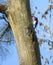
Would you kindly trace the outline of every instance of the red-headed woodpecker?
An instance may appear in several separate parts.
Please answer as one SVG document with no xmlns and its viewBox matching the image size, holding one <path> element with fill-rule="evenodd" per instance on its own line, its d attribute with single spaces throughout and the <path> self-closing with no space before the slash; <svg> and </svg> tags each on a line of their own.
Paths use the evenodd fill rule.
<svg viewBox="0 0 53 65">
<path fill-rule="evenodd" d="M 34 17 L 34 19 L 33 24 L 36 29 L 38 22 L 38 18 L 36 17 Z"/>
</svg>

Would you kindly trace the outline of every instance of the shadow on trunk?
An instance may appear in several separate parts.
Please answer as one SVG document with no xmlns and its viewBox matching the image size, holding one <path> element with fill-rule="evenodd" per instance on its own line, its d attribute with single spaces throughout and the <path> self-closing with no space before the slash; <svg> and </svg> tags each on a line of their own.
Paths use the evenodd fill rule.
<svg viewBox="0 0 53 65">
<path fill-rule="evenodd" d="M 34 45 L 35 55 L 36 55 L 37 63 L 38 65 L 42 65 L 41 64 L 40 52 L 39 45 L 37 37 L 35 33 L 35 31 L 33 31 L 32 37 L 32 41 Z"/>
<path fill-rule="evenodd" d="M 38 40 L 34 30 L 32 24 L 31 26 L 31 22 L 30 25 L 28 26 L 30 26 L 32 31 L 30 32 L 33 32 L 32 37 L 32 43 L 34 44 L 34 48 L 37 61 L 37 64 L 40 65 L 41 65 L 41 63 L 40 52 Z M 26 5 L 27 9 L 26 9 L 28 13 L 28 17 L 30 21 L 31 19 L 30 20 L 31 16 L 30 18 L 31 14 L 30 7 L 29 0 L 26 0 Z"/>
</svg>

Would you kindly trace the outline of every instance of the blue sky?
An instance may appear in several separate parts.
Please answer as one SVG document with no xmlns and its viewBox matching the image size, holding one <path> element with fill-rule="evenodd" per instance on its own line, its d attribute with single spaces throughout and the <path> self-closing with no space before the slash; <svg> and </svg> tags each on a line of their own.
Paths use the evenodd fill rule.
<svg viewBox="0 0 53 65">
<path fill-rule="evenodd" d="M 47 27 L 49 23 L 47 22 L 48 21 L 43 18 L 42 20 L 41 17 L 42 15 L 46 9 L 47 9 L 48 5 L 52 4 L 47 1 L 49 0 L 30 0 L 31 10 L 32 14 L 35 10 L 35 6 L 37 6 L 39 11 L 42 13 L 39 14 L 35 13 L 34 16 L 38 17 L 38 21 L 39 20 L 38 22 L 41 22 L 45 25 L 47 25 Z M 53 56 L 53 50 L 49 50 L 48 42 L 44 42 L 40 47 L 40 50 L 41 54 L 44 58 L 44 59 L 41 59 L 42 63 L 42 65 L 44 65 L 45 62 L 45 58 L 49 58 L 48 59 L 49 61 L 49 65 L 53 65 L 53 63 L 51 63 L 50 55 L 51 56 Z M 50 37 L 49 33 L 47 33 L 44 31 L 42 30 L 44 29 L 42 25 L 41 27 L 38 23 L 36 30 L 35 28 L 36 31 L 39 30 L 40 34 L 37 33 L 37 35 L 38 39 L 42 38 L 46 39 L 47 40 L 52 40 L 53 42 L 53 38 Z M 50 29 L 52 34 L 53 32 L 53 20 L 52 22 L 53 18 L 53 11 L 52 14 L 50 24 Z M 47 36 L 45 38 L 42 36 L 42 32 L 43 33 Z M 47 19 L 49 19 L 50 13 L 47 15 Z M 47 63 L 46 65 L 48 65 Z M 52 59 L 53 61 L 53 58 Z"/>
<path fill-rule="evenodd" d="M 10 29 L 6 32 L 6 34 L 3 36 L 2 40 L 6 40 L 6 39 L 10 38 L 11 40 L 14 40 L 14 41 L 12 41 L 7 44 L 5 43 L 5 45 L 3 44 L 4 42 L 0 42 L 0 44 L 2 44 L 2 46 L 4 46 L 4 48 L 5 48 L 9 50 L 9 54 L 8 53 L 6 53 L 6 56 L 4 57 L 4 54 L 2 55 L 2 57 L 0 57 L 0 65 L 19 65 L 19 58 L 18 59 L 17 50 L 16 50 L 16 44 L 15 44 L 16 43 L 13 36 L 12 30 Z M 45 9 L 47 9 L 48 5 L 51 3 L 48 3 L 48 0 L 30 0 L 30 5 L 31 5 L 31 12 L 34 12 L 35 11 L 35 6 L 37 6 L 39 11 L 40 10 L 41 14 L 38 14 L 36 13 L 35 16 L 38 17 L 39 22 L 42 21 L 42 23 L 47 24 L 47 23 L 45 19 L 41 19 L 41 16 L 45 10 Z M 51 62 L 52 60 L 50 59 L 50 55 L 53 56 L 53 53 L 49 53 L 52 52 L 53 50 L 51 51 L 48 50 L 49 47 L 47 43 L 42 44 L 42 46 L 40 47 L 40 51 L 42 56 L 43 55 L 44 56 L 44 60 L 41 59 L 42 62 L 42 65 L 44 65 L 45 62 L 45 58 L 48 58 L 50 62 L 50 64 L 49 65 L 53 65 Z M 2 19 L 2 20 L 0 20 L 0 30 L 2 32 L 4 31 L 4 28 L 7 28 L 8 24 L 6 23 L 5 20 Z M 41 27 L 39 25 L 37 27 L 35 30 L 40 30 L 40 33 L 44 32 L 44 31 L 42 31 L 43 30 L 43 27 Z M 0 0 L 0 3 L 6 3 L 7 0 Z M 46 39 L 50 39 L 50 38 L 47 33 L 45 33 L 46 34 Z M 37 34 L 37 36 L 38 38 L 44 38 L 39 34 L 39 35 Z M 53 22 L 51 21 L 51 30 L 53 32 L 52 30 L 53 29 L 53 26 L 52 26 Z M 51 19 L 53 19 L 53 15 Z M 0 16 L 3 16 L 0 14 Z M 3 22 L 2 24 L 1 22 Z M 0 35 L 2 34 L 0 33 Z M 46 48 L 45 50 L 44 48 Z M 5 49 L 4 50 L 6 52 Z M 46 65 L 48 65 L 47 63 Z M 52 14 L 53 14 L 53 11 Z M 0 50 L 1 51 L 1 49 Z M 49 16 L 48 16 L 49 17 Z M 10 33 L 11 33 L 11 34 Z M 53 39 L 52 39 L 53 40 Z M 7 46 L 6 45 L 7 45 Z M 47 49 L 47 50 L 46 49 Z M 2 52 L 3 53 L 3 52 Z M 1 53 L 0 53 L 1 54 Z M 8 55 L 7 55 L 8 54 Z M 3 58 L 3 59 L 2 58 Z M 53 59 L 53 58 L 52 58 Z M 18 61 L 18 62 L 17 62 Z"/>
</svg>

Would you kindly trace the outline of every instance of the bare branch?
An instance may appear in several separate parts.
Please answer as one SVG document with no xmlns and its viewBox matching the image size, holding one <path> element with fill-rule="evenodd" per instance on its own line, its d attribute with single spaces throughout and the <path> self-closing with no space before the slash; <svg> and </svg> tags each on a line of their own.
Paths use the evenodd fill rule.
<svg viewBox="0 0 53 65">
<path fill-rule="evenodd" d="M 42 15 L 42 19 L 43 17 L 46 18 L 46 14 L 47 16 L 49 9 L 50 11 L 52 7 L 53 10 L 53 5 L 49 5 L 48 7 Z"/>
</svg>

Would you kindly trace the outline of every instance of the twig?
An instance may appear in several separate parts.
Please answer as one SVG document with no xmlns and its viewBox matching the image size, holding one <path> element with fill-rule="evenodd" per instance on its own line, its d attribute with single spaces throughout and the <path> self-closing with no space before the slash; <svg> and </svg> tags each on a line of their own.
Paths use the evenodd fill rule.
<svg viewBox="0 0 53 65">
<path fill-rule="evenodd" d="M 1 42 L 10 42 L 15 40 L 9 40 L 11 39 L 5 40 L 0 39 Z"/>
</svg>

